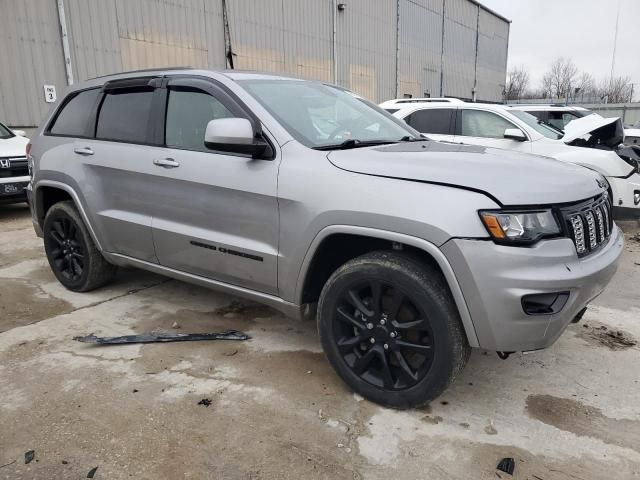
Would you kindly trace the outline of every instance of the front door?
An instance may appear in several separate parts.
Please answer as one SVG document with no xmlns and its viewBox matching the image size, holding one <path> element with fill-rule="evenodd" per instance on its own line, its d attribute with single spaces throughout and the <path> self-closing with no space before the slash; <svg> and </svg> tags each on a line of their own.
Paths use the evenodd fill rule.
<svg viewBox="0 0 640 480">
<path fill-rule="evenodd" d="M 170 78 L 165 90 L 166 98 L 165 147 L 154 149 L 156 174 L 154 185 L 157 207 L 151 224 L 157 256 L 161 265 L 185 272 L 269 293 L 277 293 L 278 216 L 277 183 L 279 155 L 273 160 L 253 159 L 247 156 L 210 151 L 204 145 L 204 134 L 209 120 L 230 117 L 250 117 L 241 105 L 213 82 L 207 79 L 183 77 Z"/>
</svg>

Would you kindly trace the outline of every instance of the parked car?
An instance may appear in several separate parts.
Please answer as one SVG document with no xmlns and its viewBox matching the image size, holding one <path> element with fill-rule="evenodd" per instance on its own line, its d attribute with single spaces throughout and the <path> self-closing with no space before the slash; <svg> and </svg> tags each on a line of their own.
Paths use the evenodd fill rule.
<svg viewBox="0 0 640 480">
<path fill-rule="evenodd" d="M 570 121 L 590 115 L 595 115 L 601 117 L 601 115 L 583 107 L 569 105 L 565 106 L 561 105 L 517 104 L 513 104 L 512 108 L 528 112 L 544 122 L 558 129 L 563 130 Z M 640 127 L 636 126 L 624 126 L 624 144 L 627 146 L 640 146 Z"/>
<path fill-rule="evenodd" d="M 34 174 L 29 190 L 34 228 L 42 238 L 52 272 L 71 291 L 88 291 L 110 282 L 117 266 L 133 266 L 266 303 L 290 315 L 300 316 L 305 305 L 317 305 L 318 331 L 326 356 L 341 378 L 358 393 L 375 402 L 399 408 L 421 405 L 440 395 L 465 365 L 472 346 L 503 352 L 536 350 L 550 346 L 612 279 L 624 239 L 613 219 L 605 179 L 596 172 L 548 159 L 503 150 L 430 141 L 398 119 L 343 89 L 321 83 L 260 74 L 180 69 L 122 74 L 76 83 L 35 135 L 30 153 Z M 520 161 L 529 165 L 523 176 Z"/>
<path fill-rule="evenodd" d="M 383 108 L 396 110 L 392 115 L 404 120 L 411 126 L 435 139 L 501 148 L 546 156 L 583 166 L 601 173 L 609 183 L 616 214 L 622 216 L 630 215 L 637 217 L 640 213 L 640 166 L 632 158 L 624 158 L 616 152 L 623 139 L 622 124 L 618 118 L 606 119 L 597 115 L 590 115 L 573 120 L 565 126 L 565 132 L 548 125 L 531 114 L 510 106 L 459 101 L 454 103 L 419 103 L 398 107 L 398 99 L 380 104 Z"/>
<path fill-rule="evenodd" d="M 29 177 L 26 153 L 26 146 L 29 141 L 25 136 L 25 132 L 20 130 L 11 130 L 0 122 L 0 204 L 25 202 L 27 200 L 25 188 L 29 181 Z"/>
</svg>

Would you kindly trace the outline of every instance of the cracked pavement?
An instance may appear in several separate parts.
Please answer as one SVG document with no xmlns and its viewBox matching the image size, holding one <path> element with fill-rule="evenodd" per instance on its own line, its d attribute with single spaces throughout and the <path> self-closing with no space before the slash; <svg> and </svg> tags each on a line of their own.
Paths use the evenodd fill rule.
<svg viewBox="0 0 640 480">
<path fill-rule="evenodd" d="M 0 479 L 84 478 L 97 465 L 96 479 L 202 479 L 315 478 L 338 479 L 426 478 L 435 479 L 494 479 L 497 462 L 504 457 L 516 458 L 515 479 L 581 479 L 640 478 L 640 346 L 636 342 L 640 337 L 640 243 L 631 239 L 638 227 L 628 226 L 627 243 L 618 273 L 607 291 L 597 299 L 580 324 L 570 326 L 557 343 L 546 351 L 499 360 L 493 352 L 474 351 L 466 369 L 448 391 L 428 408 L 401 412 L 382 408 L 353 394 L 335 375 L 322 354 L 313 323 L 289 320 L 270 308 L 141 271 L 121 270 L 112 285 L 84 295 L 64 290 L 51 273 L 25 206 L 0 207 Z M 181 333 L 200 333 L 235 328 L 253 336 L 246 342 L 222 341 L 140 345 L 94 346 L 72 341 L 76 335 L 123 335 L 155 331 L 171 331 L 175 321 Z M 34 449 L 36 459 L 25 466 L 24 452 Z M 207 398 L 211 405 L 198 404 Z"/>
</svg>

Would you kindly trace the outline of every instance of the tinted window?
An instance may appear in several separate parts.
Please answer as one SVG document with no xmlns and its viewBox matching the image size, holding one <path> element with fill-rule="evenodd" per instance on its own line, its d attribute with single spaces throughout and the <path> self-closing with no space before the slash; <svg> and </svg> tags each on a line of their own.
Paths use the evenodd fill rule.
<svg viewBox="0 0 640 480">
<path fill-rule="evenodd" d="M 477 110 L 461 110 L 462 117 L 461 126 L 461 136 L 467 136 L 489 138 L 504 138 L 505 129 L 518 128 L 513 124 L 495 113 Z"/>
<path fill-rule="evenodd" d="M 101 106 L 98 119 L 96 137 L 102 139 L 143 143 L 147 141 L 147 130 L 153 95 L 153 90 L 135 91 L 116 91 L 106 95 Z"/>
<path fill-rule="evenodd" d="M 454 133 L 451 131 L 452 121 L 455 110 L 451 109 L 427 109 L 417 111 L 411 114 L 406 120 L 408 124 L 420 132 L 430 134 L 450 134 Z"/>
<path fill-rule="evenodd" d="M 170 90 L 166 120 L 166 145 L 176 147 L 197 150 L 208 151 L 204 145 L 204 138 L 207 125 L 210 120 L 235 116 L 219 101 L 209 94 L 198 91 Z"/>
<path fill-rule="evenodd" d="M 389 108 L 385 108 L 387 109 L 383 109 L 386 110 L 388 113 L 393 114 L 400 110 L 399 109 Z"/>
<path fill-rule="evenodd" d="M 50 127 L 49 132 L 53 134 L 82 137 L 83 136 L 91 135 L 91 132 L 87 132 L 88 127 L 88 123 L 99 94 L 99 89 L 91 89 L 79 93 L 74 96 L 64 105 L 54 121 L 53 125 Z"/>
</svg>

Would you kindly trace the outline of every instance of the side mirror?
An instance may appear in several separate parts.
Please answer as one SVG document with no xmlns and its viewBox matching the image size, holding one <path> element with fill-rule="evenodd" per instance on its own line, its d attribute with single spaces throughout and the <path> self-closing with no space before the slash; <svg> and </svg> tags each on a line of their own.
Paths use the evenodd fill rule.
<svg viewBox="0 0 640 480">
<path fill-rule="evenodd" d="M 245 118 L 223 118 L 209 121 L 206 128 L 204 143 L 208 149 L 226 152 L 250 155 L 254 158 L 259 158 L 264 156 L 270 149 L 270 145 L 265 141 L 255 137 L 251 122 Z"/>
<path fill-rule="evenodd" d="M 18 136 L 25 137 L 26 137 L 26 132 L 23 130 L 12 130 L 13 133 Z"/>
<path fill-rule="evenodd" d="M 527 140 L 527 138 L 525 134 L 520 129 L 516 128 L 512 128 L 508 129 L 505 129 L 504 134 L 504 138 L 522 142 Z"/>
</svg>

